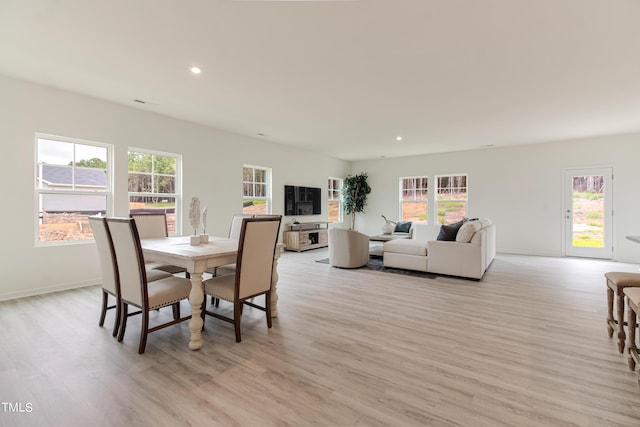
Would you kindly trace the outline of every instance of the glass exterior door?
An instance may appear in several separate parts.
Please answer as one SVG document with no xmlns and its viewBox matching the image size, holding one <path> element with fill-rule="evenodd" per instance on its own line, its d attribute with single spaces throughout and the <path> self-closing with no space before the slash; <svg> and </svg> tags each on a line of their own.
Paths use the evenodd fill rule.
<svg viewBox="0 0 640 427">
<path fill-rule="evenodd" d="M 598 169 L 573 169 L 565 171 L 566 196 L 565 211 L 565 255 L 573 256 L 611 259 L 613 255 L 613 248 L 611 236 L 612 212 L 612 193 L 611 189 L 612 177 L 612 168 L 600 168 Z"/>
</svg>

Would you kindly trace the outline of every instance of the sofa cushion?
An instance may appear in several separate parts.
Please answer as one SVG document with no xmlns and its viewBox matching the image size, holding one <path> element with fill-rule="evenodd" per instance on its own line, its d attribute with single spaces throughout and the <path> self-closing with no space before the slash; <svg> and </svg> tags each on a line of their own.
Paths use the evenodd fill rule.
<svg viewBox="0 0 640 427">
<path fill-rule="evenodd" d="M 410 229 L 411 229 L 412 223 L 411 221 L 399 221 L 397 223 L 394 231 L 397 232 L 405 233 L 409 233 Z"/>
<path fill-rule="evenodd" d="M 466 221 L 460 228 L 457 234 L 456 238 L 456 242 L 469 243 L 473 237 L 476 232 L 482 228 L 480 221 Z"/>
<path fill-rule="evenodd" d="M 440 231 L 436 239 L 436 240 L 447 241 L 455 241 L 458 232 L 461 227 L 464 223 L 464 221 L 460 221 L 455 223 L 449 224 L 443 224 L 440 229 Z"/>
<path fill-rule="evenodd" d="M 427 256 L 427 243 L 419 241 L 412 239 L 398 239 L 394 240 L 388 241 L 384 243 L 384 253 L 389 252 L 406 254 L 423 256 Z"/>
<path fill-rule="evenodd" d="M 480 224 L 481 224 L 481 228 L 485 228 L 492 224 L 491 220 L 487 218 L 483 218 L 479 220 Z"/>
</svg>

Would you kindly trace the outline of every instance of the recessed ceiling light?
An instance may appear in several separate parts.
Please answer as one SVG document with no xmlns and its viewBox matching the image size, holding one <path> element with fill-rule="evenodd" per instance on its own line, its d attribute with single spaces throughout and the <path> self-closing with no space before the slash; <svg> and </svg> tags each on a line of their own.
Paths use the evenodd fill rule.
<svg viewBox="0 0 640 427">
<path fill-rule="evenodd" d="M 194 66 L 190 68 L 190 71 L 194 74 L 199 74 L 201 73 L 201 69 L 199 67 L 195 66 Z"/>
<path fill-rule="evenodd" d="M 397 136 L 396 139 L 397 142 L 402 141 L 403 137 L 402 139 L 402 136 Z"/>
</svg>

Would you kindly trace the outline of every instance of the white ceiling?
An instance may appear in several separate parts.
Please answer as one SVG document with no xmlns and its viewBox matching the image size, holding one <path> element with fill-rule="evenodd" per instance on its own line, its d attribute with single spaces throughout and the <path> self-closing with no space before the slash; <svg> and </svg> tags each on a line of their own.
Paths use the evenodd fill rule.
<svg viewBox="0 0 640 427">
<path fill-rule="evenodd" d="M 640 0 L 367 0 L 345 1 L 127 0 L 92 1 L 80 0 L 0 0 L 0 74 L 64 89 L 265 140 L 302 147 L 347 160 L 412 155 L 640 131 Z M 195 64 L 204 70 L 198 77 L 188 71 Z"/>
</svg>

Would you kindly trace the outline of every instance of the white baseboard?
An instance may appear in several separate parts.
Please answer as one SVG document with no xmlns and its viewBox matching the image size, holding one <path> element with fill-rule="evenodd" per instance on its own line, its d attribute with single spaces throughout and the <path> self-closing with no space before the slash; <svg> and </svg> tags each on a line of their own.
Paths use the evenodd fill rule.
<svg viewBox="0 0 640 427">
<path fill-rule="evenodd" d="M 52 287 L 40 288 L 31 289 L 23 291 L 0 293 L 0 301 L 4 301 L 21 298 L 39 295 L 73 289 L 84 287 L 93 286 L 99 285 L 99 282 L 92 281 L 90 282 L 83 282 L 69 283 L 57 285 Z"/>
<path fill-rule="evenodd" d="M 506 254 L 521 255 L 537 256 L 548 257 L 565 257 L 561 252 L 543 252 L 531 251 L 513 250 L 505 249 L 501 249 L 496 251 L 498 254 L 502 253 Z"/>
</svg>

